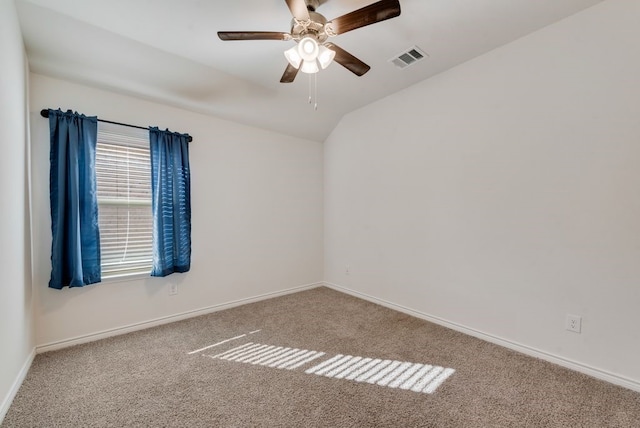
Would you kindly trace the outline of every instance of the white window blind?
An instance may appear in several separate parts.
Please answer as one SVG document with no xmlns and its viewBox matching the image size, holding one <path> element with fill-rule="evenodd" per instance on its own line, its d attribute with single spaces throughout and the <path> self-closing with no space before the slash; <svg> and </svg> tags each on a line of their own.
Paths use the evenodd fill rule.
<svg viewBox="0 0 640 428">
<path fill-rule="evenodd" d="M 150 272 L 152 264 L 152 223 L 151 200 L 151 172 L 148 131 L 100 122 L 98 128 L 96 156 L 97 197 L 98 201 L 102 278 L 109 278 Z"/>
</svg>

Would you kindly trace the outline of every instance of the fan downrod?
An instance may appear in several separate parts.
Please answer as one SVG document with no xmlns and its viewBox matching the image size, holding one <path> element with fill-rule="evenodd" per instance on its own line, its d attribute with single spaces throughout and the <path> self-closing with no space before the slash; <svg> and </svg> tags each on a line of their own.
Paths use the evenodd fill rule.
<svg viewBox="0 0 640 428">
<path fill-rule="evenodd" d="M 311 12 L 315 12 L 319 5 L 320 1 L 318 0 L 305 0 L 305 3 L 308 11 Z"/>
</svg>

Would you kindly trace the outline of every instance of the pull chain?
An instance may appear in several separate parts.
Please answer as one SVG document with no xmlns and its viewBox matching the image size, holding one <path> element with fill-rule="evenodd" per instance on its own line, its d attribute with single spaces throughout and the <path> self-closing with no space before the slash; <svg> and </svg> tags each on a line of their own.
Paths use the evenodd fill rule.
<svg viewBox="0 0 640 428">
<path fill-rule="evenodd" d="M 314 110 L 317 111 L 318 106 L 317 87 L 317 73 L 315 73 L 314 76 L 314 95 L 315 101 L 314 106 Z"/>
<path fill-rule="evenodd" d="M 317 73 L 313 73 L 313 90 L 312 87 L 312 74 L 309 74 L 308 87 L 308 103 L 311 104 L 313 100 L 314 104 L 314 109 L 316 112 L 318 108 L 317 95 Z M 312 93 L 312 89 L 313 91 L 313 96 Z"/>
</svg>

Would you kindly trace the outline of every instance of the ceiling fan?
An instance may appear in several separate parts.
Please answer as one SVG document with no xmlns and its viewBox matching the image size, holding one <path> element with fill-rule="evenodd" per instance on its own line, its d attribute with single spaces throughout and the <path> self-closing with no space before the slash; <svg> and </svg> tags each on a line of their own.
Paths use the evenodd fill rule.
<svg viewBox="0 0 640 428">
<path fill-rule="evenodd" d="M 218 37 L 224 41 L 253 40 L 268 40 L 295 41 L 297 45 L 285 52 L 285 56 L 289 62 L 280 82 L 285 83 L 293 82 L 298 72 L 315 73 L 321 68 L 325 68 L 334 60 L 358 76 L 362 75 L 369 71 L 370 66 L 331 42 L 327 42 L 328 38 L 375 23 L 399 16 L 400 12 L 400 5 L 398 0 L 381 0 L 359 9 L 329 21 L 322 15 L 315 12 L 321 0 L 285 0 L 293 16 L 290 33 L 280 32 L 250 31 L 218 31 Z"/>
</svg>

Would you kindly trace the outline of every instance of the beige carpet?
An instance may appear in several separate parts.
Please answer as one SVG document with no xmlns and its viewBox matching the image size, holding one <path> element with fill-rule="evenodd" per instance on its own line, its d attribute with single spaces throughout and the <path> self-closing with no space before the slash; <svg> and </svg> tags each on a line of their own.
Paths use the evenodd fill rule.
<svg viewBox="0 0 640 428">
<path fill-rule="evenodd" d="M 2 427 L 600 427 L 640 427 L 640 398 L 639 394 L 329 289 L 318 288 L 142 331 L 37 356 L 4 421 Z"/>
</svg>

